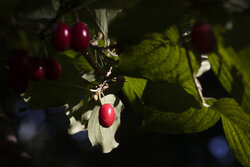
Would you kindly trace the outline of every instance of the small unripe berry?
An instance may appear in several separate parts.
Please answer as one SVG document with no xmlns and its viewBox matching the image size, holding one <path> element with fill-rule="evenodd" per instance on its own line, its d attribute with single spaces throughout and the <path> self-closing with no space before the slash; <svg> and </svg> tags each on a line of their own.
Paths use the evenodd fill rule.
<svg viewBox="0 0 250 167">
<path fill-rule="evenodd" d="M 212 29 L 210 25 L 206 23 L 197 23 L 193 26 L 191 34 L 192 41 L 192 44 L 195 50 L 200 54 L 204 54 L 215 51 L 216 47 L 216 39 Z"/>
<path fill-rule="evenodd" d="M 87 49 L 89 45 L 90 41 L 90 35 L 87 27 L 84 23 L 80 22 L 78 22 L 72 27 L 71 36 L 71 45 L 72 49 L 76 50 L 77 51 L 83 51 Z"/>
<path fill-rule="evenodd" d="M 54 48 L 60 51 L 62 51 L 68 48 L 70 44 L 71 37 L 71 33 L 69 28 L 67 24 L 63 23 L 60 23 L 56 25 L 52 34 L 52 36 L 51 41 Z"/>
<path fill-rule="evenodd" d="M 106 128 L 110 127 L 114 122 L 115 118 L 115 112 L 113 106 L 110 104 L 104 104 L 100 107 L 99 112 L 99 121 L 100 125 Z"/>
</svg>

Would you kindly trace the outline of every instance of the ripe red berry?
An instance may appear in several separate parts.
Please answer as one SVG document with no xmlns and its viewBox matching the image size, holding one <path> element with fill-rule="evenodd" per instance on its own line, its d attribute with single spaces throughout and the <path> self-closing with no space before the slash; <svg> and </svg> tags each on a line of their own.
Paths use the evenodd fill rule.
<svg viewBox="0 0 250 167">
<path fill-rule="evenodd" d="M 31 66 L 30 75 L 30 79 L 34 81 L 39 81 L 43 79 L 45 77 L 44 66 L 40 58 L 36 57 L 32 57 L 31 60 Z"/>
<path fill-rule="evenodd" d="M 8 84 L 9 88 L 11 89 L 13 93 L 19 94 L 23 93 L 27 90 L 28 84 L 28 80 L 25 78 L 21 76 L 16 75 L 16 73 L 11 73 L 10 76 Z"/>
<path fill-rule="evenodd" d="M 110 127 L 113 123 L 115 119 L 115 112 L 113 106 L 110 104 L 105 104 L 101 106 L 99 110 L 99 121 L 100 125 L 106 128 Z"/>
<path fill-rule="evenodd" d="M 83 51 L 87 49 L 89 45 L 90 41 L 90 35 L 87 27 L 84 23 L 80 22 L 77 22 L 72 28 L 71 34 L 72 36 L 71 41 L 71 45 L 72 49 L 76 50 L 77 51 Z"/>
<path fill-rule="evenodd" d="M 63 23 L 60 23 L 56 25 L 52 34 L 52 44 L 55 49 L 62 51 L 66 49 L 67 49 L 70 44 L 71 36 L 70 30 L 67 24 Z"/>
<path fill-rule="evenodd" d="M 57 80 L 60 76 L 62 72 L 62 69 L 60 64 L 56 59 L 52 58 L 48 58 L 44 60 L 44 64 L 45 74 L 46 79 L 51 80 Z"/>
<path fill-rule="evenodd" d="M 208 53 L 214 51 L 216 48 L 216 39 L 212 29 L 210 25 L 206 23 L 197 23 L 193 26 L 191 34 L 192 41 L 192 44 L 194 48 L 197 52 L 197 53 L 202 54 Z"/>
</svg>

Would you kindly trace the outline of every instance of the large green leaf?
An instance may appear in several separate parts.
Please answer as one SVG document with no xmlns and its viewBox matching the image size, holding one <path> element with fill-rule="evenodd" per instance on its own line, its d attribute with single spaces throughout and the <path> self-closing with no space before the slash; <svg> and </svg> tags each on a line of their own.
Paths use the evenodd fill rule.
<svg viewBox="0 0 250 167">
<path fill-rule="evenodd" d="M 234 99 L 233 99 L 225 98 L 227 99 L 222 99 L 220 100 L 214 105 L 211 107 L 216 111 L 221 113 L 221 115 L 224 131 L 230 147 L 234 155 L 244 166 L 249 167 L 250 165 L 250 116 L 244 112 Z"/>
<path fill-rule="evenodd" d="M 209 108 L 203 106 L 191 95 L 186 92 L 183 87 L 177 84 L 171 84 L 164 82 L 154 82 L 139 78 L 125 77 L 127 81 L 124 83 L 123 92 L 126 97 L 130 103 L 135 109 L 143 114 L 143 121 L 140 130 L 145 131 L 150 131 L 171 134 L 190 133 L 194 133 L 202 131 L 207 129 L 212 126 L 218 121 L 220 117 L 219 113 Z M 217 100 L 211 98 L 210 100 L 205 101 L 211 105 Z"/>
<path fill-rule="evenodd" d="M 154 107 L 150 106 L 146 106 L 145 108 L 145 112 L 147 113 L 144 118 L 142 125 L 142 129 L 147 131 L 151 131 L 170 134 L 194 133 L 200 132 L 205 130 L 211 127 L 218 122 L 218 121 L 220 117 L 219 113 L 209 107 L 197 107 L 199 108 L 191 107 L 186 110 L 186 111 L 179 113 L 174 112 L 176 111 L 164 111 L 158 110 Z M 206 101 L 211 105 L 217 100 L 214 99 L 210 99 Z M 168 103 L 167 100 L 166 103 Z"/>
<path fill-rule="evenodd" d="M 123 91 L 128 101 L 132 104 L 137 102 L 137 100 L 141 100 L 143 95 L 143 92 L 146 86 L 147 82 L 147 80 L 145 79 L 139 78 L 125 77 L 126 81 L 124 84 L 123 89 Z"/>
<path fill-rule="evenodd" d="M 172 84 L 176 83 L 180 85 L 190 94 L 194 95 L 197 100 L 199 99 L 193 79 L 187 56 L 190 56 L 191 62 L 194 69 L 196 71 L 198 66 L 194 56 L 192 52 L 188 52 L 183 48 L 178 45 L 179 39 L 179 33 L 176 27 L 173 26 L 168 29 L 162 33 L 154 33 L 146 36 L 142 42 L 127 49 L 120 55 L 119 66 L 120 72 L 125 75 L 134 77 L 143 78 L 156 81 L 163 81 Z"/>
<path fill-rule="evenodd" d="M 246 112 L 250 113 L 250 78 L 249 74 L 250 68 L 250 59 L 248 55 L 249 55 L 250 51 L 249 47 L 237 52 L 231 47 L 226 47 L 224 46 L 223 33 L 226 30 L 219 27 L 215 27 L 215 31 L 217 36 L 218 49 L 218 53 L 216 54 L 210 54 L 209 56 L 209 60 L 211 64 L 213 70 L 219 79 L 222 85 L 225 89 L 242 107 L 245 111 Z"/>
<path fill-rule="evenodd" d="M 120 114 L 123 108 L 123 105 L 121 101 L 115 96 L 111 94 L 102 98 L 102 100 L 103 102 L 111 104 L 114 108 L 116 116 L 115 120 L 111 127 L 107 128 L 103 128 L 99 123 L 98 117 L 99 115 L 99 111 L 100 105 L 96 105 L 92 110 L 92 113 L 89 120 L 88 125 L 88 133 L 89 139 L 93 146 L 100 148 L 101 148 L 104 153 L 108 153 L 109 152 L 113 149 L 117 147 L 119 145 L 115 140 L 115 135 L 116 131 L 120 124 Z"/>
<path fill-rule="evenodd" d="M 57 58 L 62 67 L 63 72 L 59 79 L 55 81 L 49 81 L 45 80 L 38 82 L 31 82 L 29 86 L 27 91 L 24 96 L 28 101 L 30 105 L 31 108 L 43 108 L 54 107 L 66 104 L 67 103 L 71 106 L 78 104 L 84 94 L 89 91 L 90 86 L 86 80 L 82 79 L 78 72 L 71 63 L 70 64 L 71 59 L 64 56 L 61 56 Z"/>
</svg>

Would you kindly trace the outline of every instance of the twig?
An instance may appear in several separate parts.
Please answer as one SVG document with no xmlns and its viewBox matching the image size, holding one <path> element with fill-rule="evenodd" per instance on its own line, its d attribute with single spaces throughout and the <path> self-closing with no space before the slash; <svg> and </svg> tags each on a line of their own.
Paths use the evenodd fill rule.
<svg viewBox="0 0 250 167">
<path fill-rule="evenodd" d="M 91 55 L 87 52 L 84 52 L 82 53 L 90 65 L 97 73 L 105 78 L 106 78 L 106 76 L 107 72 L 99 66 L 99 65 L 96 61 L 92 59 Z"/>
</svg>

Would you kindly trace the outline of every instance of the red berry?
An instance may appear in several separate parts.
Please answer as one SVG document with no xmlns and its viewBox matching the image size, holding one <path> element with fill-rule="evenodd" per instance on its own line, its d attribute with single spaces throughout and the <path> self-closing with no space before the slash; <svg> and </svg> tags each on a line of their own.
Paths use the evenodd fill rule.
<svg viewBox="0 0 250 167">
<path fill-rule="evenodd" d="M 36 57 L 32 57 L 31 60 L 31 68 L 30 75 L 30 79 L 34 81 L 39 81 L 43 79 L 45 75 L 44 68 L 44 66 L 40 58 Z"/>
<path fill-rule="evenodd" d="M 199 54 L 203 54 L 211 52 L 215 50 L 216 48 L 216 39 L 212 29 L 210 25 L 205 23 L 196 23 L 193 27 L 191 34 L 192 42 L 194 48 Z"/>
<path fill-rule="evenodd" d="M 54 30 L 52 34 L 52 44 L 55 49 L 62 51 L 68 48 L 69 44 L 70 46 L 71 35 L 69 27 L 68 28 L 67 24 L 64 23 L 60 23 L 56 25 Z"/>
<path fill-rule="evenodd" d="M 46 79 L 51 80 L 57 80 L 60 76 L 62 72 L 62 69 L 60 64 L 56 59 L 52 58 L 48 58 L 44 60 L 45 75 Z"/>
<path fill-rule="evenodd" d="M 72 28 L 71 35 L 72 33 L 71 44 L 72 49 L 76 50 L 77 51 L 83 51 L 87 49 L 89 45 L 90 41 L 90 35 L 87 27 L 84 23 L 80 22 L 77 22 Z"/>
<path fill-rule="evenodd" d="M 110 104 L 105 104 L 101 106 L 99 110 L 99 121 L 100 125 L 106 128 L 110 127 L 113 123 L 115 119 L 115 112 L 113 106 Z"/>
<path fill-rule="evenodd" d="M 13 93 L 19 94 L 23 93 L 27 90 L 28 84 L 28 80 L 25 78 L 21 76 L 16 75 L 16 73 L 13 73 L 11 72 L 8 84 L 9 88 L 13 91 Z"/>
<path fill-rule="evenodd" d="M 11 55 L 10 60 L 10 70 L 13 75 L 15 72 L 15 75 L 25 77 L 23 78 L 27 78 L 29 77 L 30 65 L 31 64 L 30 59 L 26 51 L 21 49 L 17 49 L 19 50 L 14 50 Z"/>
</svg>

